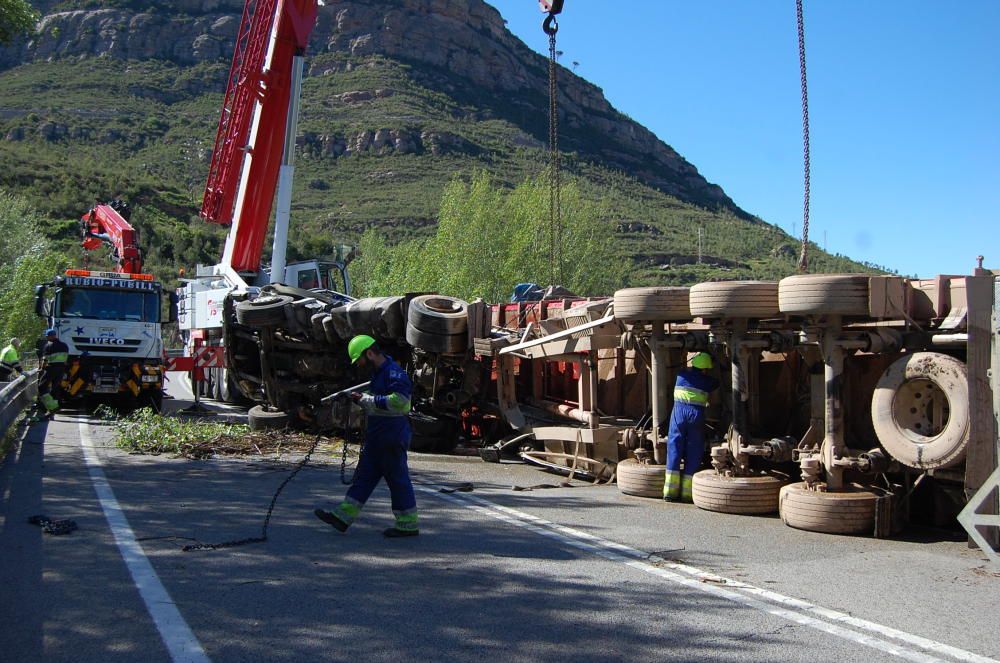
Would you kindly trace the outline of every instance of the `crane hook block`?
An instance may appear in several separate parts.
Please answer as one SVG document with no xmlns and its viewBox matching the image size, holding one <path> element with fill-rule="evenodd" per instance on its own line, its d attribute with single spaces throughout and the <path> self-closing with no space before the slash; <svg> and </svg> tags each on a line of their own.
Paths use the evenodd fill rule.
<svg viewBox="0 0 1000 663">
<path fill-rule="evenodd" d="M 540 10 L 553 16 L 562 12 L 564 0 L 539 0 L 539 4 Z"/>
</svg>

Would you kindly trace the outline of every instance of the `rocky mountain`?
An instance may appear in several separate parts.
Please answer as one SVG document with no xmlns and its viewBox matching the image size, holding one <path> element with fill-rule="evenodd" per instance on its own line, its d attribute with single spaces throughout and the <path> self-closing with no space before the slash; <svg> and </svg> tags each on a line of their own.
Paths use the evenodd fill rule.
<svg viewBox="0 0 1000 663">
<path fill-rule="evenodd" d="M 355 243 L 366 229 L 377 228 L 390 243 L 427 235 L 435 226 L 447 182 L 485 170 L 501 185 L 513 186 L 543 173 L 548 131 L 548 62 L 507 31 L 503 17 L 483 0 L 324 0 L 312 35 L 303 90 L 289 253 L 292 259 L 331 254 L 340 243 Z M 0 50 L 0 191 L 21 194 L 52 221 L 41 231 L 71 247 L 77 218 L 98 198 L 130 200 L 147 249 L 147 262 L 159 273 L 176 273 L 180 267 L 217 261 L 224 230 L 197 217 L 214 141 L 225 82 L 243 8 L 243 0 L 35 0 L 43 16 L 33 36 Z M 747 214 L 666 143 L 613 108 L 598 88 L 562 67 L 559 73 L 560 142 L 564 170 L 580 185 L 582 194 L 603 209 L 632 283 L 689 283 L 710 278 L 774 278 L 795 272 L 796 240 L 778 228 Z M 816 247 L 810 262 L 819 271 L 854 271 L 865 268 L 843 257 L 825 255 Z"/>
<path fill-rule="evenodd" d="M 524 129 L 523 145 L 541 145 L 547 134 L 547 62 L 508 31 L 500 13 L 481 0 L 328 0 L 321 8 L 311 41 L 311 54 L 340 54 L 348 58 L 338 63 L 313 59 L 309 76 L 328 76 L 374 55 L 408 64 L 423 83 L 456 99 L 477 104 L 479 120 L 493 117 L 508 120 Z M 0 67 L 9 68 L 21 64 L 73 59 L 106 58 L 128 61 L 162 60 L 184 67 L 229 60 L 236 36 L 244 3 L 238 0 L 180 0 L 144 2 L 114 0 L 110 2 L 35 2 L 44 14 L 34 38 L 0 52 Z M 648 130 L 615 110 L 597 87 L 561 67 L 559 99 L 562 147 L 634 177 L 676 198 L 705 207 L 722 207 L 740 212 L 720 187 L 706 181 L 693 165 Z M 458 150 L 474 154 L 477 146 L 456 135 L 421 136 L 401 127 L 372 127 L 369 138 L 366 132 L 353 136 L 312 135 L 305 138 L 330 156 L 370 148 L 383 151 L 386 145 L 408 152 Z M 358 105 L 394 90 L 354 90 L 337 97 L 341 104 Z M 221 91 L 222 80 L 208 81 L 215 91 Z M 189 88 L 187 94 L 209 91 Z M 58 129 L 47 127 L 48 136 Z"/>
</svg>

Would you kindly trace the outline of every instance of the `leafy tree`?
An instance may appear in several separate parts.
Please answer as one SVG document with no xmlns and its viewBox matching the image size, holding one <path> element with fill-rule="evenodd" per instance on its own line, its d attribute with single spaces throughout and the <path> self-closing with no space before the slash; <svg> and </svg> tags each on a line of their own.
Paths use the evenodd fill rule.
<svg viewBox="0 0 1000 663">
<path fill-rule="evenodd" d="M 0 45 L 9 44 L 15 37 L 32 32 L 39 16 L 29 3 L 24 0 L 0 0 Z"/>
<path fill-rule="evenodd" d="M 544 179 L 529 180 L 511 190 L 496 184 L 486 172 L 480 172 L 468 183 L 454 178 L 444 190 L 436 233 L 428 240 L 413 240 L 390 246 L 377 232 L 369 230 L 361 240 L 361 258 L 350 267 L 357 292 L 367 295 L 384 295 L 429 290 L 470 299 L 477 297 L 493 302 L 506 300 L 518 282 L 550 283 L 553 272 L 562 277 L 562 284 L 581 295 L 608 294 L 625 283 L 627 264 L 614 253 L 613 228 L 605 213 L 595 204 L 584 199 L 574 181 L 562 188 L 563 229 L 560 250 L 553 265 L 550 247 L 551 229 L 547 185 Z"/>
<path fill-rule="evenodd" d="M 23 198 L 0 191 L 0 341 L 15 335 L 25 340 L 40 337 L 45 321 L 35 315 L 33 302 L 34 288 L 36 284 L 49 281 L 69 264 L 67 256 L 53 249 L 49 241 L 36 231 L 43 219 Z"/>
</svg>

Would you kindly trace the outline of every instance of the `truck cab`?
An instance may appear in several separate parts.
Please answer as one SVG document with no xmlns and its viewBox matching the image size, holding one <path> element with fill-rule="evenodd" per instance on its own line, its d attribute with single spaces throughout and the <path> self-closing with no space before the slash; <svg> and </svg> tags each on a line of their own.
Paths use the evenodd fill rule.
<svg viewBox="0 0 1000 663">
<path fill-rule="evenodd" d="M 346 262 L 337 260 L 306 260 L 288 263 L 285 268 L 285 276 L 281 282 L 287 285 L 307 290 L 318 289 L 328 290 L 350 295 L 350 281 L 346 267 Z M 270 282 L 270 270 L 266 270 L 263 278 L 264 284 Z"/>
<path fill-rule="evenodd" d="M 162 398 L 163 383 L 161 366 L 163 351 L 161 333 L 162 287 L 151 275 L 79 270 L 69 270 L 50 283 L 36 286 L 35 305 L 37 314 L 47 319 L 49 326 L 57 330 L 60 339 L 68 345 L 70 355 L 63 386 L 68 397 L 100 394 L 123 397 L 128 400 L 144 398 L 158 405 Z"/>
</svg>

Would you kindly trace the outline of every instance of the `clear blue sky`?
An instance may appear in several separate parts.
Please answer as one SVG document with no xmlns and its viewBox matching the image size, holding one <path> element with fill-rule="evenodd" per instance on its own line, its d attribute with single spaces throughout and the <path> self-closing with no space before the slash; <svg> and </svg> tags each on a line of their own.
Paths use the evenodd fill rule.
<svg viewBox="0 0 1000 663">
<path fill-rule="evenodd" d="M 828 250 L 886 266 L 905 274 L 970 273 L 976 254 L 986 255 L 986 267 L 1000 268 L 1000 38 L 1000 0 L 804 0 L 812 148 L 812 186 L 810 238 Z M 640 0 L 633 2 L 566 0 L 558 37 L 562 63 L 598 86 L 617 109 L 643 124 L 695 165 L 707 179 L 720 185 L 744 209 L 790 231 L 802 232 L 802 140 L 795 0 Z M 536 0 L 488 0 L 507 19 L 510 30 L 535 50 L 548 54 Z"/>
</svg>

